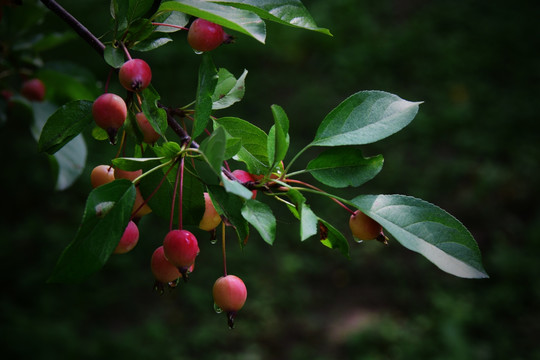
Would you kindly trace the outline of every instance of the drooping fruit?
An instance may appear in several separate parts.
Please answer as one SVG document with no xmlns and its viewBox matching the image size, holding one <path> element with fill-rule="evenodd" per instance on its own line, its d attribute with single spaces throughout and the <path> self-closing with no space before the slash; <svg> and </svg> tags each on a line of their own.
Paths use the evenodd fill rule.
<svg viewBox="0 0 540 360">
<path fill-rule="evenodd" d="M 256 179 L 253 175 L 246 171 L 239 169 L 232 171 L 233 176 L 239 181 L 244 184 L 248 184 L 253 183 L 257 180 Z M 255 199 L 257 194 L 257 190 L 252 190 L 253 195 L 251 199 Z"/>
<path fill-rule="evenodd" d="M 111 143 L 115 143 L 115 138 L 119 128 L 124 124 L 127 116 L 127 107 L 125 101 L 118 95 L 111 93 L 104 93 L 95 100 L 92 107 L 92 111 L 93 117 L 97 125 L 107 131 Z"/>
<path fill-rule="evenodd" d="M 195 259 L 199 252 L 199 246 L 196 237 L 190 232 L 186 230 L 171 230 L 166 236 L 163 242 L 164 252 L 166 257 L 172 264 L 176 266 L 182 271 L 182 269 L 186 269 L 194 263 Z"/>
<path fill-rule="evenodd" d="M 130 221 L 127 226 L 118 244 L 113 253 L 116 254 L 122 254 L 126 253 L 130 251 L 135 247 L 138 242 L 139 238 L 139 231 L 137 225 L 132 221 Z"/>
<path fill-rule="evenodd" d="M 221 217 L 217 212 L 208 193 L 204 192 L 205 206 L 205 211 L 201 220 L 199 224 L 199 228 L 206 231 L 210 231 L 216 228 L 221 222 Z"/>
<path fill-rule="evenodd" d="M 359 210 L 356 210 L 351 216 L 349 220 L 349 225 L 352 233 L 355 238 L 361 240 L 373 240 L 379 238 L 382 234 L 382 226 Z"/>
<path fill-rule="evenodd" d="M 155 130 L 152 126 L 143 112 L 136 113 L 136 121 L 139 128 L 143 136 L 143 142 L 149 144 L 153 144 L 161 137 Z"/>
<path fill-rule="evenodd" d="M 35 78 L 26 81 L 22 84 L 21 93 L 24 97 L 31 101 L 35 101 L 40 102 L 44 100 L 45 94 L 46 89 L 44 83 L 39 79 Z"/>
<path fill-rule="evenodd" d="M 213 50 L 222 44 L 229 36 L 223 30 L 222 26 L 201 18 L 197 18 L 191 25 L 188 32 L 187 39 L 188 43 L 195 51 L 204 52 Z"/>
<path fill-rule="evenodd" d="M 149 65 L 145 61 L 141 59 L 132 59 L 125 62 L 121 67 L 119 71 L 119 81 L 123 87 L 130 91 L 137 92 L 144 90 L 150 84 L 152 76 L 151 69 Z"/>
<path fill-rule="evenodd" d="M 141 169 L 133 171 L 122 170 L 122 169 L 117 168 L 114 173 L 115 177 L 115 179 L 126 179 L 132 181 L 133 181 L 142 174 L 142 170 Z"/>
<path fill-rule="evenodd" d="M 230 328 L 234 328 L 234 320 L 238 311 L 242 308 L 247 298 L 247 290 L 243 281 L 238 277 L 234 275 L 227 275 L 217 279 L 212 290 L 214 302 L 217 307 L 226 312 L 229 326 Z"/>
<path fill-rule="evenodd" d="M 90 177 L 91 184 L 93 188 L 95 188 L 104 184 L 112 182 L 115 178 L 115 172 L 113 167 L 108 165 L 97 165 L 92 171 Z"/>
<path fill-rule="evenodd" d="M 177 267 L 168 261 L 164 254 L 163 246 L 159 246 L 154 252 L 151 258 L 151 270 L 156 280 L 162 283 L 166 284 L 172 282 L 176 280 L 182 276 Z"/>
</svg>

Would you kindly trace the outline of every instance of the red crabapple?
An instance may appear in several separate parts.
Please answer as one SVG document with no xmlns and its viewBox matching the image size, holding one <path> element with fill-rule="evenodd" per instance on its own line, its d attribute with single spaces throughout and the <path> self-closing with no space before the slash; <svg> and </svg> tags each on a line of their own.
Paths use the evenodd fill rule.
<svg viewBox="0 0 540 360">
<path fill-rule="evenodd" d="M 208 193 L 206 192 L 204 193 L 205 205 L 205 211 L 201 220 L 199 224 L 199 228 L 206 231 L 210 231 L 214 229 L 219 225 L 221 221 L 221 217 L 217 212 Z"/>
<path fill-rule="evenodd" d="M 196 237 L 190 232 L 186 230 L 171 230 L 165 237 L 163 244 L 165 256 L 171 263 L 179 268 L 181 272 L 186 269 L 194 263 L 195 259 L 199 252 L 199 246 Z"/>
<path fill-rule="evenodd" d="M 212 290 L 215 305 L 227 313 L 229 327 L 233 328 L 235 315 L 243 306 L 247 298 L 247 290 L 243 281 L 238 277 L 234 275 L 227 275 L 217 279 Z"/>
<path fill-rule="evenodd" d="M 151 270 L 156 280 L 161 283 L 167 284 L 171 282 L 175 281 L 182 276 L 177 267 L 170 263 L 165 256 L 163 246 L 159 246 L 154 252 L 151 258 Z"/>
<path fill-rule="evenodd" d="M 144 205 L 145 200 L 142 195 L 139 188 L 137 186 L 136 188 L 136 195 L 134 205 L 133 207 L 132 214 L 135 218 L 140 218 L 152 212 L 152 210 L 147 203 L 145 204 Z M 137 211 L 136 213 L 134 212 Z"/>
<path fill-rule="evenodd" d="M 232 171 L 233 176 L 243 184 L 252 183 L 256 181 L 256 179 L 253 175 L 246 171 L 239 169 Z M 257 190 L 252 190 L 253 195 L 252 198 L 254 200 L 257 194 Z"/>
<path fill-rule="evenodd" d="M 133 171 L 122 170 L 122 169 L 117 168 L 114 173 L 115 179 L 126 179 L 132 181 L 133 181 L 142 174 L 142 170 L 141 169 Z"/>
<path fill-rule="evenodd" d="M 144 90 L 151 82 L 152 75 L 150 66 L 142 59 L 132 59 L 125 62 L 121 67 L 119 71 L 119 80 L 122 86 L 128 90 L 136 92 Z"/>
<path fill-rule="evenodd" d="M 126 253 L 130 251 L 135 247 L 138 242 L 139 238 L 139 231 L 137 225 L 132 221 L 130 221 L 127 226 L 118 244 L 113 253 L 116 254 L 122 254 Z"/>
<path fill-rule="evenodd" d="M 127 107 L 125 101 L 118 95 L 111 93 L 104 93 L 95 100 L 92 107 L 92 113 L 95 121 L 98 126 L 106 130 L 112 143 L 113 143 L 118 130 L 125 122 L 127 115 Z"/>
<path fill-rule="evenodd" d="M 374 220 L 369 217 L 359 210 L 356 210 L 349 220 L 349 225 L 352 233 L 355 238 L 361 240 L 368 240 L 379 239 L 385 238 L 382 232 L 382 227 Z"/>
<path fill-rule="evenodd" d="M 187 39 L 190 46 L 196 51 L 204 52 L 213 50 L 222 44 L 229 37 L 223 30 L 222 26 L 201 18 L 197 18 L 191 25 L 188 32 Z"/>
<path fill-rule="evenodd" d="M 34 78 L 24 82 L 21 89 L 21 94 L 26 98 L 31 101 L 36 101 L 40 102 L 44 100 L 45 94 L 45 85 L 40 79 Z"/>
<path fill-rule="evenodd" d="M 155 130 L 152 126 L 143 112 L 136 113 L 136 121 L 139 128 L 143 136 L 143 142 L 149 144 L 153 144 L 161 137 Z"/>
<path fill-rule="evenodd" d="M 113 167 L 108 165 L 97 165 L 92 171 L 90 177 L 91 182 L 93 189 L 104 184 L 112 182 L 115 178 L 115 172 Z"/>
</svg>

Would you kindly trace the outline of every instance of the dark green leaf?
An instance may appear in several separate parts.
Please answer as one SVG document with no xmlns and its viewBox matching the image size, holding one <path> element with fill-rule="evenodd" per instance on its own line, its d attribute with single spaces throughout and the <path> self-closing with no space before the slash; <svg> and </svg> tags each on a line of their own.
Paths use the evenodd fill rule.
<svg viewBox="0 0 540 360">
<path fill-rule="evenodd" d="M 249 199 L 244 204 L 241 211 L 242 215 L 259 233 L 265 242 L 272 245 L 275 239 L 276 225 L 276 220 L 269 206 L 263 203 L 253 199 Z"/>
<path fill-rule="evenodd" d="M 290 189 L 287 193 L 288 196 L 294 204 L 296 206 L 294 208 L 289 205 L 289 209 L 293 214 L 296 217 L 300 220 L 300 236 L 302 241 L 303 241 L 317 233 L 318 219 L 311 209 L 306 203 L 306 199 L 299 191 Z"/>
<path fill-rule="evenodd" d="M 160 157 L 162 157 L 166 159 L 171 159 L 177 157 L 181 151 L 181 148 L 179 144 L 175 142 L 170 141 L 165 143 L 164 142 L 161 146 L 155 145 L 153 148 L 154 153 Z"/>
<path fill-rule="evenodd" d="M 156 90 L 150 84 L 147 88 L 142 91 L 143 100 L 142 103 L 142 109 L 149 122 L 152 126 L 159 134 L 163 136 L 168 126 L 167 121 L 167 116 L 165 110 L 158 107 L 158 102 L 160 97 Z"/>
<path fill-rule="evenodd" d="M 59 33 L 57 32 L 45 34 L 40 34 L 39 38 L 33 45 L 33 50 L 39 52 L 52 49 L 72 40 L 77 38 L 77 34 L 71 31 L 67 32 Z"/>
<path fill-rule="evenodd" d="M 226 139 L 225 132 L 222 127 L 218 127 L 212 134 L 212 135 L 204 140 L 201 144 L 199 149 L 203 154 L 206 160 L 217 175 L 220 176 L 221 172 L 221 169 L 224 159 L 226 144 Z"/>
<path fill-rule="evenodd" d="M 146 19 L 138 19 L 132 23 L 129 27 L 127 35 L 125 37 L 124 41 L 130 48 L 134 45 L 146 39 L 154 33 L 155 27 L 150 20 Z"/>
<path fill-rule="evenodd" d="M 358 145 L 373 143 L 397 132 L 409 124 L 418 112 L 420 102 L 410 102 L 402 99 L 395 95 L 380 91 L 362 91 L 353 95 L 344 101 L 327 115 L 319 127 L 314 140 L 310 145 L 323 146 Z"/>
<path fill-rule="evenodd" d="M 228 219 L 234 228 L 237 234 L 239 242 L 242 245 L 247 241 L 249 233 L 249 225 L 242 215 L 241 210 L 244 204 L 244 201 L 236 195 L 226 192 L 222 186 L 216 185 L 211 185 L 207 187 L 218 213 Z"/>
<path fill-rule="evenodd" d="M 256 0 L 216 0 L 212 2 L 230 5 L 242 9 L 248 10 L 254 12 L 262 18 L 282 24 L 317 31 L 328 35 L 332 35 L 328 29 L 318 27 L 309 12 L 299 0 L 268 0 L 264 1 Z"/>
<path fill-rule="evenodd" d="M 271 109 L 274 118 L 275 124 L 269 133 L 268 140 L 268 154 L 270 167 L 273 167 L 277 163 L 284 159 L 289 146 L 289 136 L 288 132 L 289 126 L 289 120 L 284 110 L 279 105 L 272 105 Z"/>
<path fill-rule="evenodd" d="M 104 54 L 104 58 L 108 65 L 109 65 L 114 68 L 119 68 L 125 63 L 124 56 L 125 56 L 123 50 L 117 47 L 114 47 L 108 44 L 105 48 Z"/>
<path fill-rule="evenodd" d="M 345 256 L 349 257 L 349 245 L 346 239 L 343 234 L 329 223 L 319 218 L 319 222 L 321 237 L 321 243 L 326 246 L 332 249 L 337 249 Z"/>
<path fill-rule="evenodd" d="M 93 190 L 88 197 L 81 225 L 74 239 L 63 252 L 54 269 L 49 281 L 54 282 L 67 282 L 80 281 L 98 270 L 105 264 L 117 245 L 129 221 L 135 198 L 135 186 L 127 180 L 116 180 L 111 183 L 103 185 Z"/>
<path fill-rule="evenodd" d="M 350 186 L 357 187 L 372 179 L 379 173 L 382 168 L 384 160 L 381 154 L 374 157 L 364 158 L 361 150 L 349 147 L 338 147 L 329 149 L 322 153 L 316 158 L 309 162 L 306 169 L 320 182 L 333 187 L 338 188 Z"/>
<path fill-rule="evenodd" d="M 174 26 L 158 26 L 155 28 L 155 32 L 170 33 L 182 30 L 179 28 L 184 27 L 188 24 L 189 20 L 189 15 L 176 11 L 171 12 L 164 13 L 157 16 L 153 19 L 153 22 L 166 24 Z"/>
<path fill-rule="evenodd" d="M 265 42 L 266 32 L 264 22 L 255 13 L 235 8 L 201 0 L 178 0 L 176 1 L 167 1 L 161 4 L 158 12 L 169 11 L 179 11 L 196 17 L 203 18 L 228 28 L 248 35 L 263 43 Z"/>
<path fill-rule="evenodd" d="M 79 100 L 68 103 L 57 110 L 48 120 L 44 126 L 39 139 L 38 144 L 39 151 L 45 152 L 52 155 L 85 129 L 89 124 L 93 122 L 92 111 L 92 103 L 84 100 Z"/>
<path fill-rule="evenodd" d="M 134 171 L 142 169 L 149 169 L 160 164 L 160 161 L 165 159 L 163 157 L 143 158 L 129 158 L 123 157 L 121 158 L 116 158 L 112 159 L 112 163 L 115 168 L 119 168 L 123 170 L 130 171 Z"/>
<path fill-rule="evenodd" d="M 489 277 L 482 266 L 481 255 L 477 244 L 468 230 L 454 217 L 438 207 L 425 201 L 412 197 L 400 195 L 361 195 L 350 201 L 360 209 L 360 210 L 383 226 L 386 231 L 405 247 L 421 254 L 441 269 L 456 276 L 467 278 L 484 278 Z"/>
<path fill-rule="evenodd" d="M 247 75 L 247 70 L 245 70 L 237 80 L 228 70 L 221 68 L 218 73 L 218 81 L 212 98 L 213 102 L 212 109 L 216 110 L 219 109 L 223 109 L 229 107 L 243 98 L 245 91 L 245 79 Z"/>
<path fill-rule="evenodd" d="M 241 138 L 242 146 L 235 158 L 245 163 L 250 173 L 259 174 L 267 173 L 268 169 L 268 160 L 267 147 L 268 137 L 266 133 L 254 125 L 242 119 L 231 117 L 223 117 L 214 121 L 215 126 L 222 126 L 231 137 Z"/>
<path fill-rule="evenodd" d="M 251 199 L 253 195 L 252 191 L 247 188 L 242 184 L 240 182 L 231 180 L 226 176 L 224 174 L 221 176 L 223 185 L 225 189 L 228 193 L 231 193 L 239 196 L 246 200 Z"/>
<path fill-rule="evenodd" d="M 197 94 L 195 108 L 195 119 L 193 127 L 192 136 L 193 139 L 203 133 L 210 119 L 212 111 L 212 95 L 214 92 L 217 82 L 217 70 L 209 53 L 202 54 L 202 61 L 199 69 Z"/>
<path fill-rule="evenodd" d="M 158 48 L 172 41 L 173 40 L 169 37 L 165 36 L 161 36 L 156 38 L 152 37 L 140 42 L 131 47 L 132 50 L 144 52 L 153 50 Z"/>
</svg>

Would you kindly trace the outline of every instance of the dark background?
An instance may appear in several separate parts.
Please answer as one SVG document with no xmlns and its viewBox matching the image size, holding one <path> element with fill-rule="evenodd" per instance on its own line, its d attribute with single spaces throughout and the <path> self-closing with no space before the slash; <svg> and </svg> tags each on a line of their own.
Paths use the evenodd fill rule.
<svg viewBox="0 0 540 360">
<path fill-rule="evenodd" d="M 112 257 L 102 271 L 83 283 L 72 285 L 46 284 L 46 280 L 62 250 L 75 235 L 90 187 L 89 172 L 94 165 L 107 162 L 117 151 L 87 137 L 90 150 L 86 171 L 71 189 L 56 193 L 47 158 L 39 152 L 25 124 L 6 123 L 0 130 L 0 146 L 3 162 L 1 194 L 3 202 L 0 224 L 0 273 L 3 279 L 0 300 L 0 352 L 9 358 L 56 359 L 60 358 L 187 359 L 540 359 L 537 337 L 540 332 L 540 268 L 538 264 L 540 221 L 538 214 L 538 100 L 539 69 L 538 2 L 514 1 L 337 0 L 304 2 L 320 26 L 331 29 L 333 36 L 269 24 L 267 46 L 239 34 L 236 43 L 213 52 L 215 64 L 239 76 L 245 67 L 249 70 L 244 101 L 217 114 L 239 116 L 267 130 L 273 122 L 269 106 L 275 103 L 285 108 L 291 122 L 292 155 L 312 140 L 319 123 L 330 110 L 355 91 L 371 89 L 388 91 L 410 101 L 424 101 L 415 120 L 403 132 L 363 148 L 367 155 L 384 154 L 385 169 L 364 187 L 337 192 L 348 199 L 363 193 L 397 193 L 415 196 L 439 205 L 462 221 L 478 241 L 490 280 L 465 280 L 446 274 L 420 256 L 392 241 L 387 248 L 378 243 L 351 244 L 351 260 L 320 245 L 316 238 L 300 243 L 292 216 L 280 212 L 276 244 L 270 249 L 255 232 L 244 250 L 229 241 L 229 272 L 242 276 L 248 288 L 248 300 L 237 319 L 236 329 L 228 330 L 224 316 L 213 313 L 211 286 L 222 270 L 220 246 L 210 244 L 206 234 L 198 233 L 201 253 L 190 281 L 162 297 L 152 291 L 153 279 L 149 269 L 149 258 L 168 230 L 168 221 L 150 215 L 140 222 L 141 242 L 130 254 Z M 174 34 L 175 41 L 152 53 L 139 55 L 153 66 L 153 82 L 167 104 L 184 105 L 194 98 L 199 58 L 188 47 L 183 33 Z M 41 54 L 46 62 L 60 59 L 85 65 L 103 82 L 109 70 L 89 46 L 77 38 L 61 48 Z M 65 2 L 64 6 L 98 35 L 109 26 L 108 1 L 86 1 Z M 312 198 L 312 208 L 346 232 L 348 215 L 324 199 Z M 38 31 L 67 29 L 59 19 L 50 14 Z M 304 165 L 315 152 L 307 153 L 297 165 Z"/>
</svg>

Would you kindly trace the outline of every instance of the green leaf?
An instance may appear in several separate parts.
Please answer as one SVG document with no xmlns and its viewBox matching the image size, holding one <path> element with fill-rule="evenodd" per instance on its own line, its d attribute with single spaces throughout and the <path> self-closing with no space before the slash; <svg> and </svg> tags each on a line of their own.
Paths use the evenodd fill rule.
<svg viewBox="0 0 540 360">
<path fill-rule="evenodd" d="M 289 145 L 289 141 L 290 141 L 288 132 L 289 128 L 289 120 L 284 110 L 279 105 L 272 105 L 271 109 L 274 118 L 275 124 L 269 133 L 268 140 L 268 152 L 269 162 L 271 169 L 277 163 L 281 161 L 285 158 Z"/>
<path fill-rule="evenodd" d="M 143 99 L 142 104 L 142 108 L 143 112 L 154 129 L 158 133 L 163 136 L 168 126 L 166 113 L 164 109 L 158 107 L 158 103 L 160 96 L 157 92 L 152 85 L 150 85 L 142 91 L 142 95 Z"/>
<path fill-rule="evenodd" d="M 155 27 L 150 20 L 146 19 L 138 19 L 129 26 L 128 31 L 125 37 L 124 41 L 130 49 L 134 45 L 146 39 L 154 33 Z"/>
<path fill-rule="evenodd" d="M 245 163 L 250 173 L 259 174 L 263 174 L 268 172 L 268 157 L 267 148 L 268 136 L 264 131 L 252 124 L 242 119 L 231 117 L 223 117 L 214 121 L 215 126 L 222 126 L 231 137 L 241 138 L 242 146 L 234 158 Z"/>
<path fill-rule="evenodd" d="M 248 72 L 246 69 L 237 80 L 230 72 L 223 68 L 218 71 L 218 81 L 212 99 L 213 103 L 211 109 L 215 110 L 227 108 L 242 99 L 245 93 L 245 80 Z"/>
<path fill-rule="evenodd" d="M 241 197 L 246 200 L 251 199 L 253 195 L 252 191 L 250 190 L 242 184 L 240 182 L 231 180 L 226 176 L 222 173 L 221 179 L 224 187 L 227 192 L 230 193 L 237 195 Z"/>
<path fill-rule="evenodd" d="M 112 45 L 107 45 L 105 48 L 104 54 L 104 58 L 107 64 L 114 68 L 118 69 L 119 68 L 125 63 L 124 57 L 124 53 L 121 48 L 110 46 Z"/>
<path fill-rule="evenodd" d="M 71 186 L 79 177 L 83 172 L 87 156 L 87 149 L 86 144 L 82 135 L 78 135 L 57 152 L 53 156 L 58 165 L 58 174 L 55 188 L 58 190 L 64 190 Z"/>
<path fill-rule="evenodd" d="M 150 51 L 158 48 L 172 41 L 173 41 L 170 37 L 164 36 L 159 36 L 161 37 L 154 38 L 154 37 L 146 39 L 138 43 L 131 47 L 132 50 L 143 52 Z"/>
<path fill-rule="evenodd" d="M 89 124 L 93 122 L 92 111 L 92 102 L 81 100 L 68 103 L 58 109 L 48 120 L 44 126 L 38 142 L 38 150 L 52 155 L 59 150 L 66 144 L 85 129 Z"/>
<path fill-rule="evenodd" d="M 266 31 L 264 21 L 253 12 L 239 9 L 230 6 L 226 6 L 202 0 L 178 0 L 176 1 L 167 1 L 161 4 L 158 12 L 169 11 L 179 11 L 197 17 L 206 19 L 210 21 L 252 37 L 262 43 L 265 43 Z"/>
<path fill-rule="evenodd" d="M 47 98 L 56 103 L 66 103 L 75 100 L 93 100 L 97 97 L 102 94 L 102 89 L 97 84 L 94 74 L 87 69 L 76 64 L 65 61 L 59 61 L 55 62 L 48 62 L 45 67 L 38 71 L 37 76 L 45 83 L 47 90 Z"/>
<path fill-rule="evenodd" d="M 327 35 L 332 35 L 328 29 L 318 27 L 309 12 L 299 0 L 267 0 L 263 1 L 257 0 L 215 0 L 214 2 L 228 5 L 254 12 L 262 18 L 282 24 L 306 29 L 320 32 Z"/>
<path fill-rule="evenodd" d="M 361 195 L 350 201 L 360 210 L 383 226 L 387 233 L 391 235 L 404 246 L 413 251 L 420 253 L 442 270 L 459 277 L 468 278 L 484 278 L 488 276 L 482 265 L 481 256 L 477 243 L 467 229 L 454 217 L 438 207 L 425 201 L 412 197 L 400 195 Z"/>
<path fill-rule="evenodd" d="M 199 149 L 203 154 L 206 160 L 211 167 L 219 177 L 221 173 L 221 169 L 224 159 L 226 144 L 226 139 L 225 132 L 222 127 L 217 127 L 210 137 L 206 138 L 201 144 Z"/>
<path fill-rule="evenodd" d="M 306 170 L 310 172 L 314 178 L 326 185 L 338 188 L 350 186 L 357 187 L 365 183 L 373 178 L 379 173 L 382 168 L 384 160 L 382 155 L 366 158 L 363 155 L 361 150 L 349 147 L 339 147 L 329 149 L 324 152 L 308 163 Z"/>
<path fill-rule="evenodd" d="M 209 53 L 205 53 L 202 57 L 202 61 L 199 68 L 197 94 L 195 108 L 195 116 L 192 134 L 192 138 L 194 139 L 198 136 L 203 133 L 210 119 L 212 111 L 212 95 L 214 92 L 217 82 L 217 70 Z"/>
<path fill-rule="evenodd" d="M 237 234 L 239 242 L 242 245 L 247 241 L 249 233 L 249 227 L 248 223 L 243 217 L 241 212 L 244 202 L 241 198 L 233 194 L 226 192 L 222 186 L 216 185 L 208 185 L 208 191 L 218 213 L 226 218 L 233 226 Z"/>
<path fill-rule="evenodd" d="M 77 38 L 77 33 L 70 31 L 60 33 L 56 32 L 45 34 L 38 34 L 38 36 L 33 43 L 32 50 L 38 52 L 50 50 L 72 40 Z"/>
<path fill-rule="evenodd" d="M 160 14 L 153 19 L 153 22 L 161 23 L 170 25 L 174 25 L 176 27 L 166 26 L 157 26 L 155 29 L 156 32 L 169 33 L 180 31 L 180 27 L 184 27 L 188 24 L 189 20 L 189 15 L 181 12 L 176 11 L 172 11 L 172 12 Z"/>
<path fill-rule="evenodd" d="M 412 102 L 404 100 L 395 95 L 380 91 L 361 91 L 349 97 L 328 114 L 318 128 L 314 141 L 309 145 L 319 146 L 359 145 L 373 143 L 397 132 L 409 124 L 418 112 L 420 102 Z"/>
<path fill-rule="evenodd" d="M 80 281 L 98 270 L 105 264 L 117 245 L 129 221 L 135 198 L 135 186 L 127 180 L 117 180 L 93 189 L 88 197 L 81 225 L 74 239 L 64 250 L 57 263 L 49 280 L 51 282 L 67 282 Z"/>
<path fill-rule="evenodd" d="M 301 241 L 305 240 L 312 236 L 317 234 L 318 218 L 313 212 L 310 207 L 306 203 L 306 198 L 297 190 L 290 189 L 287 193 L 288 196 L 295 205 L 295 207 L 293 208 L 289 206 L 289 209 L 293 214 L 296 217 L 300 220 L 300 233 Z"/>
<path fill-rule="evenodd" d="M 324 220 L 319 218 L 319 224 L 321 231 L 321 243 L 326 246 L 332 249 L 338 249 L 341 253 L 347 257 L 349 257 L 349 245 L 347 240 L 343 234 L 329 223 Z"/>
<path fill-rule="evenodd" d="M 172 159 L 178 156 L 181 151 L 181 148 L 179 144 L 175 142 L 170 141 L 164 143 L 160 146 L 156 144 L 153 148 L 154 153 L 158 156 L 167 159 Z"/>
<path fill-rule="evenodd" d="M 125 157 L 120 158 L 116 158 L 112 159 L 112 163 L 115 168 L 119 168 L 123 170 L 130 171 L 134 171 L 142 169 L 149 169 L 160 164 L 161 160 L 166 159 L 163 157 L 141 158 Z"/>
<path fill-rule="evenodd" d="M 276 220 L 269 206 L 263 203 L 253 199 L 249 199 L 244 204 L 241 211 L 242 215 L 259 233 L 265 242 L 272 245 L 275 239 L 276 225 Z"/>
</svg>

